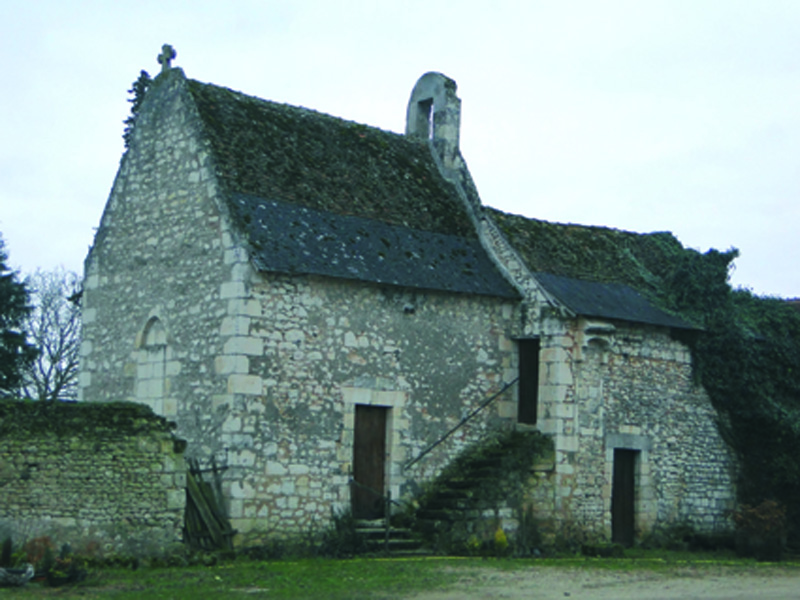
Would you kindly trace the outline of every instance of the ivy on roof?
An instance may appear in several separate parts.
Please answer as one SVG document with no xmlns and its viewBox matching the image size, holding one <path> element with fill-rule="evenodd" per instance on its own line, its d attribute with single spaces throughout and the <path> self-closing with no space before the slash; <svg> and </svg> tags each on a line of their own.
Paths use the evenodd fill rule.
<svg viewBox="0 0 800 600">
<path fill-rule="evenodd" d="M 670 267 L 675 258 L 686 250 L 670 232 L 643 234 L 601 227 L 554 223 L 505 213 L 490 208 L 493 219 L 522 257 L 532 271 L 539 271 L 561 276 L 597 282 L 624 284 L 641 291 L 653 290 Z"/>
<path fill-rule="evenodd" d="M 602 227 L 554 223 L 523 217 L 489 209 L 491 216 L 523 259 L 530 270 L 592 282 L 625 285 L 640 293 L 659 309 L 683 319 L 697 327 L 705 327 L 708 298 L 719 294 L 708 295 L 708 289 L 697 289 L 698 281 L 704 286 L 728 288 L 727 280 L 731 262 L 739 253 L 734 249 L 723 252 L 712 249 L 705 253 L 685 248 L 673 234 L 665 232 L 643 234 Z M 703 281 L 694 276 L 698 272 L 713 272 L 714 276 Z"/>
<path fill-rule="evenodd" d="M 441 176 L 426 144 L 403 136 L 297 107 L 265 101 L 220 87 L 188 80 L 189 89 L 195 100 L 216 160 L 219 178 L 229 193 L 285 202 L 342 215 L 351 215 L 420 230 L 475 239 L 477 235 L 452 185 Z"/>
</svg>

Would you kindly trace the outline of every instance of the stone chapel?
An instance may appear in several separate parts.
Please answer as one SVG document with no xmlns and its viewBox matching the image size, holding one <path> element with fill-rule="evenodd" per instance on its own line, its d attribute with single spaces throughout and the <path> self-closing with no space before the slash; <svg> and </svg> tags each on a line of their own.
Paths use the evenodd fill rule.
<svg viewBox="0 0 800 600">
<path fill-rule="evenodd" d="M 189 457 L 226 463 L 223 488 L 238 544 L 309 530 L 340 509 L 371 517 L 381 493 L 400 500 L 441 471 L 457 454 L 499 428 L 537 429 L 553 440 L 553 459 L 526 484 L 537 516 L 631 543 L 658 527 L 687 522 L 703 532 L 724 529 L 735 498 L 734 456 L 718 434 L 715 412 L 704 390 L 692 380 L 690 354 L 681 336 L 698 334 L 691 324 L 656 307 L 639 288 L 637 277 L 660 244 L 679 244 L 669 233 L 638 234 L 602 228 L 554 224 L 500 212 L 483 205 L 459 149 L 460 102 L 454 81 L 439 73 L 423 74 L 411 92 L 404 135 L 195 81 L 165 60 L 144 99 L 85 264 L 80 399 L 91 402 L 134 400 L 175 421 Z M 419 461 L 413 460 L 494 394 L 488 406 Z"/>
</svg>

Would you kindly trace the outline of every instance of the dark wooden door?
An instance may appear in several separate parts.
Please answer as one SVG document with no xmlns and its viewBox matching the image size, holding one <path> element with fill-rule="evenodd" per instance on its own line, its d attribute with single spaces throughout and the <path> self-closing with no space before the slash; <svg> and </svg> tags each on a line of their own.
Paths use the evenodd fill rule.
<svg viewBox="0 0 800 600">
<path fill-rule="evenodd" d="M 373 519 L 383 517 L 384 511 L 383 495 L 384 491 L 386 440 L 386 424 L 387 408 L 374 406 L 356 405 L 353 459 L 353 478 L 356 483 L 352 484 L 351 492 L 353 516 L 360 519 Z"/>
<path fill-rule="evenodd" d="M 518 396 L 518 423 L 535 425 L 537 421 L 539 377 L 539 365 L 540 343 L 539 339 L 518 340 L 519 383 Z"/>
<path fill-rule="evenodd" d="M 626 546 L 632 546 L 634 542 L 635 526 L 635 473 L 638 451 L 626 449 L 614 449 L 612 495 L 612 541 Z"/>
</svg>

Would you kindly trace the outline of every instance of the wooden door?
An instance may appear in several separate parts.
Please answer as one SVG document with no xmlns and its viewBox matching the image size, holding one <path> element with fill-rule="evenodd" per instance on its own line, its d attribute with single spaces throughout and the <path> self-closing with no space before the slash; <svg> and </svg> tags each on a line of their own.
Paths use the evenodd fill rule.
<svg viewBox="0 0 800 600">
<path fill-rule="evenodd" d="M 626 449 L 614 449 L 612 493 L 612 541 L 629 547 L 633 545 L 635 533 L 635 474 L 638 451 Z"/>
<path fill-rule="evenodd" d="M 361 519 L 374 519 L 384 517 L 384 503 L 383 499 L 385 482 L 386 427 L 387 407 L 356 405 L 353 457 L 353 483 L 351 492 L 353 517 Z"/>
</svg>

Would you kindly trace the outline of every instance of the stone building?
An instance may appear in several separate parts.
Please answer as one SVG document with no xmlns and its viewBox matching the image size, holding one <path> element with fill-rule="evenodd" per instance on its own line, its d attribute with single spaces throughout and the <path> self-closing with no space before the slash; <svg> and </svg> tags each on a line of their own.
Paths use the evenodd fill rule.
<svg viewBox="0 0 800 600">
<path fill-rule="evenodd" d="M 718 528 L 734 497 L 731 455 L 716 431 L 713 411 L 704 392 L 692 383 L 688 350 L 673 334 L 692 326 L 655 308 L 627 283 L 601 283 L 567 263 L 549 260 L 533 240 L 544 223 L 484 208 L 459 151 L 459 102 L 454 81 L 434 72 L 422 76 L 411 93 L 404 136 L 188 79 L 165 60 L 141 107 L 85 267 L 81 396 L 84 401 L 135 400 L 176 421 L 190 457 L 226 461 L 225 488 L 231 519 L 243 543 L 324 525 L 333 510 L 350 508 L 361 517 L 381 514 L 381 494 L 404 497 L 437 474 L 455 455 L 499 428 L 537 428 L 552 437 L 556 452 L 550 469 L 538 476 L 528 495 L 540 516 L 609 536 L 638 536 L 659 525 L 689 520 L 704 530 Z M 497 393 L 497 399 L 423 459 L 407 465 L 480 404 Z M 592 237 L 650 238 L 608 230 L 577 228 Z M 606 268 L 618 259 L 608 254 Z"/>
</svg>

